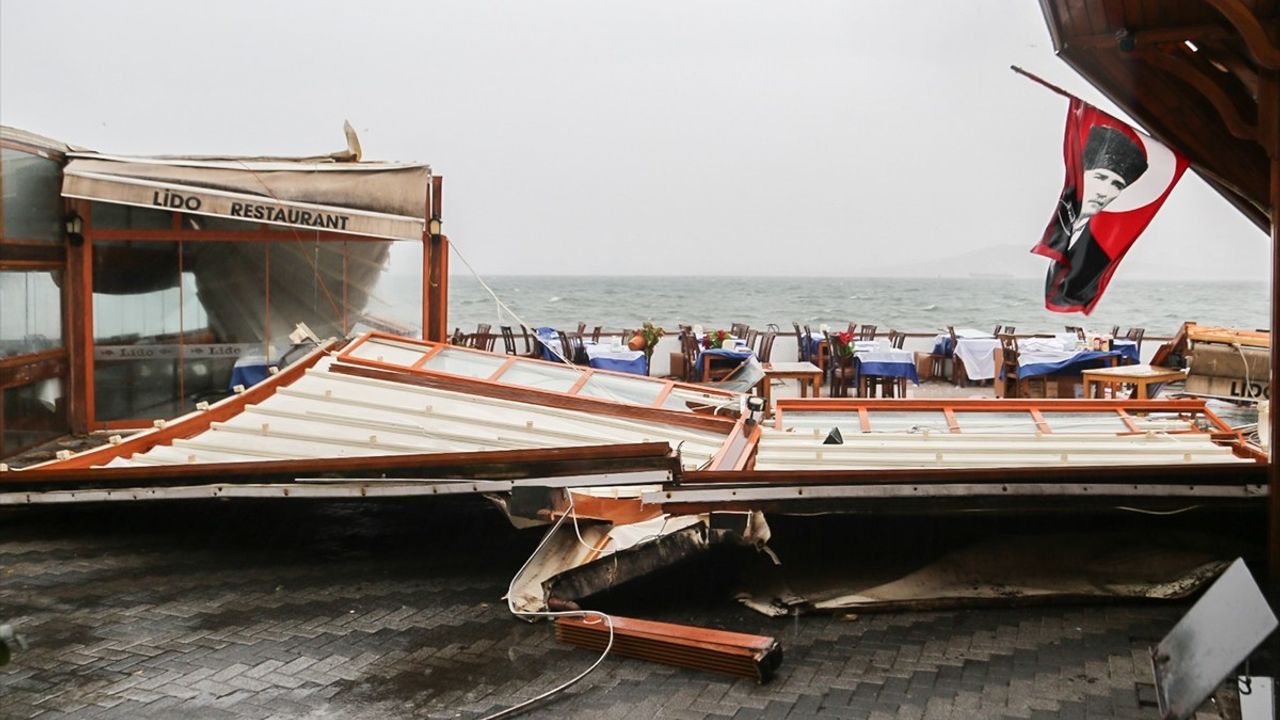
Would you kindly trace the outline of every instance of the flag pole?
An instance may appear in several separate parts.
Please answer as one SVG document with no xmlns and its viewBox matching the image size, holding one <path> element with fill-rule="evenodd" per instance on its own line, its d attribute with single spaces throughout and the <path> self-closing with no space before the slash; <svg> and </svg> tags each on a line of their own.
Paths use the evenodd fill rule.
<svg viewBox="0 0 1280 720">
<path fill-rule="evenodd" d="M 1016 73 L 1022 75 L 1027 78 L 1058 94 L 1068 98 L 1078 100 L 1079 98 L 1065 90 L 1015 65 L 1011 65 L 1010 69 Z"/>
</svg>

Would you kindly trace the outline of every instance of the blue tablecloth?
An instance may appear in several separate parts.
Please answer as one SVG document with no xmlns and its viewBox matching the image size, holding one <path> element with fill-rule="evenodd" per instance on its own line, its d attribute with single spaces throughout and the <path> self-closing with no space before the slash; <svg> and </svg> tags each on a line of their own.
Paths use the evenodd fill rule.
<svg viewBox="0 0 1280 720">
<path fill-rule="evenodd" d="M 257 359 L 237 360 L 233 368 L 228 388 L 233 390 L 238 384 L 247 388 L 266 379 L 269 375 L 270 366 L 262 357 Z"/>
<path fill-rule="evenodd" d="M 648 375 L 647 360 L 642 354 L 641 357 L 631 360 L 603 357 L 589 357 L 589 364 L 590 368 L 642 375 Z"/>
<path fill-rule="evenodd" d="M 539 327 L 535 329 L 535 338 L 539 344 L 541 358 L 550 361 L 561 361 L 560 354 L 562 353 L 562 349 L 558 334 L 556 330 L 550 327 Z M 571 358 L 565 358 L 565 360 L 571 360 Z"/>
<path fill-rule="evenodd" d="M 1121 351 L 1081 351 L 1068 358 L 1057 362 L 1037 363 L 1020 366 L 1018 373 L 1020 378 L 1024 378 L 1058 374 L 1077 374 L 1084 370 L 1108 366 L 1109 359 L 1128 355 Z"/>
<path fill-rule="evenodd" d="M 891 358 L 891 355 L 905 354 L 907 358 L 912 357 L 908 351 L 882 351 L 878 352 L 856 354 L 854 364 L 856 376 L 869 375 L 909 379 L 915 384 L 920 384 L 915 364 L 912 359 L 904 359 L 900 360 Z"/>
<path fill-rule="evenodd" d="M 755 355 L 750 349 L 744 348 L 739 350 L 720 348 L 712 348 L 701 350 L 695 359 L 694 365 L 697 373 L 701 374 L 705 357 L 718 358 L 740 362 Z M 714 358 L 711 362 L 715 362 Z"/>
</svg>

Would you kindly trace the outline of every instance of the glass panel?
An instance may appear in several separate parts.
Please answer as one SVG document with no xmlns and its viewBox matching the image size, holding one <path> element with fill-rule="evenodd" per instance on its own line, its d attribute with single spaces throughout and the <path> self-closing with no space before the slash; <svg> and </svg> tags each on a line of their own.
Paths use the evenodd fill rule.
<svg viewBox="0 0 1280 720">
<path fill-rule="evenodd" d="M 61 273 L 49 271 L 0 271 L 0 358 L 39 352 L 63 346 L 62 315 Z"/>
<path fill-rule="evenodd" d="M 357 261 L 375 272 L 365 275 L 352 274 L 353 286 L 363 282 L 367 283 L 367 303 L 357 291 L 350 303 L 357 320 L 370 327 L 410 337 L 421 337 L 423 277 L 422 243 L 406 242 L 384 242 L 352 241 L 346 244 L 350 247 L 354 267 Z M 371 246 L 382 246 L 380 253 Z"/>
<path fill-rule="evenodd" d="M 405 366 L 411 366 L 418 363 L 430 348 L 419 346 L 404 344 L 379 338 L 375 338 L 360 344 L 350 353 L 351 357 Z"/>
<path fill-rule="evenodd" d="M 652 405 L 656 400 L 663 387 L 662 383 L 601 374 L 593 374 L 577 395 L 595 397 L 619 402 L 642 405 Z"/>
<path fill-rule="evenodd" d="M 170 211 L 103 202 L 92 202 L 90 209 L 91 227 L 102 229 L 171 229 L 173 221 L 173 213 Z"/>
<path fill-rule="evenodd" d="M 449 348 L 444 348 L 423 365 L 427 369 L 448 374 L 465 376 L 475 378 L 486 378 L 492 375 L 505 361 L 505 357 L 501 357 Z"/>
<path fill-rule="evenodd" d="M 789 411 L 783 414 L 784 428 L 807 434 L 815 430 L 819 430 L 824 434 L 834 427 L 839 427 L 842 434 L 856 434 L 862 432 L 859 415 L 855 412 L 799 412 Z"/>
<path fill-rule="evenodd" d="M 871 432 L 878 433 L 892 432 L 896 433 L 927 429 L 933 432 L 951 432 L 943 411 L 899 412 L 875 411 L 869 414 Z"/>
<path fill-rule="evenodd" d="M 567 392 L 581 377 L 581 372 L 568 368 L 540 364 L 533 362 L 518 362 L 502 374 L 498 379 L 500 383 L 560 392 Z"/>
<path fill-rule="evenodd" d="M 962 433 L 1019 433 L 1034 434 L 1038 428 L 1033 418 L 1029 412 L 976 412 L 956 411 L 954 414 Z"/>
<path fill-rule="evenodd" d="M 66 405 L 63 381 L 59 378 L 50 378 L 33 384 L 4 389 L 0 402 L 3 412 L 3 433 L 0 437 L 0 457 L 13 454 L 65 434 L 69 431 L 66 419 Z"/>
<path fill-rule="evenodd" d="M 40 240 L 58 242 L 62 241 L 64 215 L 61 194 L 61 168 L 58 162 L 15 149 L 3 148 L 0 152 L 0 184 L 3 188 L 3 205 L 0 212 L 3 216 L 3 239 Z"/>
<path fill-rule="evenodd" d="M 184 313 L 179 273 L 178 242 L 122 242 L 95 242 L 93 249 L 93 296 L 95 411 L 98 420 L 167 418 L 179 414 L 181 359 L 178 345 Z"/>
<path fill-rule="evenodd" d="M 1059 412 L 1046 412 L 1042 411 L 1042 415 L 1048 424 L 1051 432 L 1056 434 L 1077 433 L 1105 433 L 1110 434 L 1128 432 L 1129 428 L 1117 414 L 1113 413 Z"/>
<path fill-rule="evenodd" d="M 299 237 L 287 237 L 270 243 L 270 331 L 271 342 L 278 350 L 288 347 L 287 336 L 301 323 L 306 323 L 319 338 L 344 337 L 352 324 L 344 313 L 343 273 L 354 279 L 346 294 L 346 301 L 356 309 L 362 308 L 366 300 L 356 281 L 360 273 L 352 271 L 350 264 L 344 262 L 344 242 L 321 242 L 305 239 L 305 231 L 298 231 Z"/>
</svg>

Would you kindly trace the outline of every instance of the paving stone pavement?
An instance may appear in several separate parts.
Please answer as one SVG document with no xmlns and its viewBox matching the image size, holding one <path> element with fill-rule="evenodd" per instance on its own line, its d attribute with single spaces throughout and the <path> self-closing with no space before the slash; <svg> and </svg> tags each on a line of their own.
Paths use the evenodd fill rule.
<svg viewBox="0 0 1280 720">
<path fill-rule="evenodd" d="M 15 509 L 0 512 L 0 622 L 12 622 L 32 645 L 0 671 L 0 718 L 478 718 L 549 690 L 591 664 L 596 654 L 556 643 L 550 625 L 513 619 L 501 599 L 508 581 L 541 536 L 538 530 L 515 531 L 497 511 L 475 502 L 332 503 L 224 502 Z M 1156 718 L 1146 651 L 1186 610 L 1186 604 L 1084 606 L 765 618 L 706 588 L 716 581 L 703 570 L 661 582 L 663 601 L 649 604 L 645 617 L 772 635 L 784 645 L 784 664 L 767 685 L 616 657 L 567 692 L 527 713 L 536 718 L 852 718 L 932 720 L 946 718 Z M 1207 704 L 1198 717 L 1220 716 Z"/>
</svg>

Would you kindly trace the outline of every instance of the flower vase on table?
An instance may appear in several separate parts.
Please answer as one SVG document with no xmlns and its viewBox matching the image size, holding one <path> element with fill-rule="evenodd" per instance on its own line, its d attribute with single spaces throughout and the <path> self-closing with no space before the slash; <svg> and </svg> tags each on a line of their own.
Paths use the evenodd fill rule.
<svg viewBox="0 0 1280 720">
<path fill-rule="evenodd" d="M 665 330 L 650 321 L 645 321 L 629 345 L 634 350 L 643 350 L 646 361 L 646 376 L 649 372 L 652 355 L 659 341 L 665 334 Z M 640 348 L 634 346 L 639 339 Z"/>
</svg>

